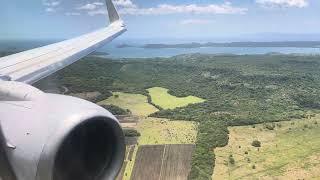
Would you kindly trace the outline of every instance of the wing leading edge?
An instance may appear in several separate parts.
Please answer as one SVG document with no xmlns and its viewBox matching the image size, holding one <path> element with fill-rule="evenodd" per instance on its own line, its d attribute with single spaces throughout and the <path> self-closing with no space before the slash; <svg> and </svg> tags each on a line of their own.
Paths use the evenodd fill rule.
<svg viewBox="0 0 320 180">
<path fill-rule="evenodd" d="M 125 25 L 119 16 L 111 0 L 105 0 L 108 8 L 109 19 L 111 24 L 107 27 L 85 35 L 68 40 L 42 47 L 26 51 L 12 55 L 0 58 L 0 79 L 7 80 L 23 82 L 28 84 L 32 84 L 41 79 L 48 76 L 57 71 L 75 62 L 93 52 L 120 35 L 126 31 Z"/>
</svg>

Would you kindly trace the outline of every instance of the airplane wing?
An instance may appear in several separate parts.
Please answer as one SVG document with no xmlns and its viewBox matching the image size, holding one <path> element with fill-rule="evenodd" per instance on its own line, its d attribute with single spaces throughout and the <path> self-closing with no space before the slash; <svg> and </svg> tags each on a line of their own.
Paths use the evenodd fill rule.
<svg viewBox="0 0 320 180">
<path fill-rule="evenodd" d="M 119 16 L 111 0 L 106 0 L 107 10 L 108 8 L 109 19 L 111 24 L 107 27 L 85 35 L 61 42 L 42 47 L 0 58 L 0 80 L 6 80 L 15 81 L 32 84 L 41 79 L 48 76 L 61 69 L 75 62 L 93 52 L 112 40 L 121 34 L 126 31 L 125 25 Z"/>
<path fill-rule="evenodd" d="M 0 180 L 25 180 L 48 179 L 115 179 L 122 166 L 125 153 L 125 146 L 123 133 L 120 125 L 116 118 L 106 110 L 92 103 L 77 98 L 54 94 L 47 94 L 35 88 L 31 84 L 73 63 L 101 47 L 126 31 L 125 25 L 121 20 L 111 0 L 106 0 L 107 8 L 110 22 L 109 26 L 85 35 L 61 42 L 0 58 Z"/>
</svg>

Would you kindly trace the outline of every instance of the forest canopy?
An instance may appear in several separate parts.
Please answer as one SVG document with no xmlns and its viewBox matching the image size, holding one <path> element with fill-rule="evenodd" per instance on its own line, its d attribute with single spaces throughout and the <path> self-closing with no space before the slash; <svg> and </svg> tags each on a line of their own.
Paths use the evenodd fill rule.
<svg viewBox="0 0 320 180">
<path fill-rule="evenodd" d="M 221 55 L 191 54 L 187 55 L 181 55 L 169 58 L 133 59 L 116 60 L 93 57 L 87 57 L 36 84 L 43 90 L 50 89 L 50 84 L 67 87 L 71 93 L 98 91 L 106 98 L 112 95 L 112 92 L 122 92 L 144 94 L 150 98 L 147 89 L 154 87 L 162 87 L 168 89 L 170 94 L 179 97 L 195 96 L 204 99 L 204 102 L 173 109 L 161 109 L 150 116 L 170 119 L 195 121 L 200 122 L 195 151 L 193 155 L 192 169 L 188 179 L 210 179 L 213 173 L 214 161 L 214 155 L 213 148 L 226 145 L 228 141 L 228 126 L 253 125 L 252 124 L 274 122 L 305 117 L 308 112 L 316 112 L 320 107 L 319 103 L 320 91 L 320 56 L 284 55 Z M 125 113 L 120 110 L 112 107 L 116 112 Z"/>
</svg>

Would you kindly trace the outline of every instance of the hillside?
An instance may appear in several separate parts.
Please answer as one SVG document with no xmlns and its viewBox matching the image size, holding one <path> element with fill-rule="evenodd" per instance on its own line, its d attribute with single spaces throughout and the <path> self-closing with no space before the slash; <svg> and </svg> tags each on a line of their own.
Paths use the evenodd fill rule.
<svg viewBox="0 0 320 180">
<path fill-rule="evenodd" d="M 319 142 L 320 135 L 319 116 L 298 120 L 292 121 L 287 121 L 269 124 L 261 124 L 253 126 L 230 127 L 229 142 L 226 147 L 216 149 L 215 153 L 217 157 L 213 179 L 277 179 L 281 180 L 294 179 L 319 179 L 320 140 Z M 261 147 L 255 147 L 251 145 L 254 140 L 261 141 Z"/>
</svg>

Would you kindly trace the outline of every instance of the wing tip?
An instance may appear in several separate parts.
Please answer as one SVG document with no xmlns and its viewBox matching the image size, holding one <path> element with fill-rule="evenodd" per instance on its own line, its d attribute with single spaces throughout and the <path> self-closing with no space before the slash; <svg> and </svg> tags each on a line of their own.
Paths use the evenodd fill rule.
<svg viewBox="0 0 320 180">
<path fill-rule="evenodd" d="M 106 0 L 106 2 L 108 13 L 110 23 L 112 23 L 116 21 L 119 21 L 120 19 L 120 17 L 115 7 L 113 2 L 111 1 L 113 0 Z"/>
</svg>

